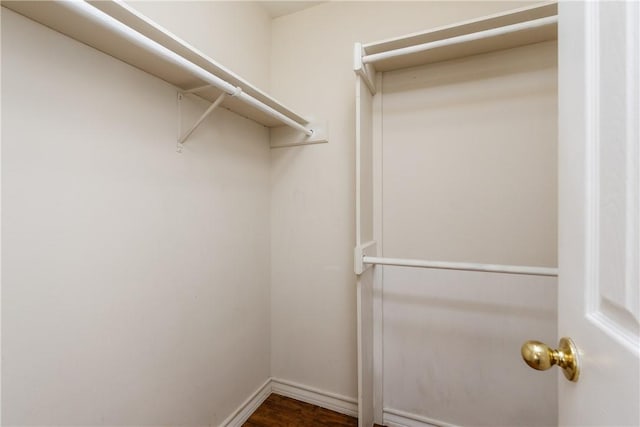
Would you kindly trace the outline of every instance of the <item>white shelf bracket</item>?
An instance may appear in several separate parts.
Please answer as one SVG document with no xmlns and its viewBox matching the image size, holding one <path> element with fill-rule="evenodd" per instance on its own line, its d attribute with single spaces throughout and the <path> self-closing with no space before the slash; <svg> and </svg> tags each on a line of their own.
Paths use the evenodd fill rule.
<svg viewBox="0 0 640 427">
<path fill-rule="evenodd" d="M 365 255 L 367 257 L 372 257 L 376 256 L 377 250 L 377 244 L 375 241 L 371 241 L 356 247 L 354 251 L 354 270 L 357 275 L 361 274 L 369 268 L 373 265 L 364 262 Z"/>
<path fill-rule="evenodd" d="M 376 73 L 375 68 L 370 64 L 366 64 L 362 61 L 365 54 L 361 43 L 355 43 L 354 48 L 354 70 L 357 75 L 361 76 L 370 91 L 372 95 L 376 95 L 376 87 L 374 82 Z"/>
<path fill-rule="evenodd" d="M 328 143 L 329 139 L 329 127 L 328 122 L 312 120 L 306 124 L 312 132 L 310 136 L 290 127 L 284 126 L 275 127 L 270 129 L 270 145 L 271 149 L 297 146 L 317 144 Z"/>
<path fill-rule="evenodd" d="M 179 137 L 177 143 L 177 151 L 182 153 L 183 144 L 189 137 L 199 126 L 225 99 L 227 94 L 223 92 L 207 109 L 195 123 L 193 124 L 191 128 Z M 181 105 L 183 94 L 179 92 L 178 96 L 179 108 L 179 118 L 180 124 L 182 119 Z"/>
</svg>

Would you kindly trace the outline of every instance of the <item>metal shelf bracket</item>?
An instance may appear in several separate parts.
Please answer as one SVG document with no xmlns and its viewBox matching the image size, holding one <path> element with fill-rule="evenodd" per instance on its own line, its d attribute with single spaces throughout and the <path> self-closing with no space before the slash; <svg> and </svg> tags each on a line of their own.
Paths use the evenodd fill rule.
<svg viewBox="0 0 640 427">
<path fill-rule="evenodd" d="M 227 94 L 224 91 L 207 109 L 195 123 L 185 133 L 178 137 L 177 144 L 177 152 L 182 153 L 183 145 L 190 136 L 199 126 L 225 99 Z M 179 123 L 181 123 L 182 115 L 181 104 L 184 94 L 181 92 L 178 93 L 179 117 Z"/>
</svg>

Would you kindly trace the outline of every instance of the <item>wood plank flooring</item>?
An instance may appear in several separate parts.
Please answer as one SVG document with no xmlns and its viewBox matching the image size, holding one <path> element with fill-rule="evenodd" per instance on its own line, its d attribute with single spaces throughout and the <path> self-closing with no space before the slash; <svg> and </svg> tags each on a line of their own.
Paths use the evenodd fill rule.
<svg viewBox="0 0 640 427">
<path fill-rule="evenodd" d="M 251 416 L 243 426 L 244 427 L 345 427 L 357 427 L 357 419 L 353 417 L 342 414 L 310 404 L 286 397 L 275 394 L 271 394 L 264 402 Z"/>
</svg>

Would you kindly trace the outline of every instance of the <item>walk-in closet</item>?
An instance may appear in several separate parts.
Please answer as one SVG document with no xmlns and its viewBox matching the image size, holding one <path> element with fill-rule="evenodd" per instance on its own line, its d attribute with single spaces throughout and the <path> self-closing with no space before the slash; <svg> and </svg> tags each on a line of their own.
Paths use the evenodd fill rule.
<svg viewBox="0 0 640 427">
<path fill-rule="evenodd" d="M 1 424 L 8 426 L 350 426 L 357 427 L 636 425 L 640 423 L 640 11 L 639 2 L 431 1 L 1 1 Z"/>
</svg>

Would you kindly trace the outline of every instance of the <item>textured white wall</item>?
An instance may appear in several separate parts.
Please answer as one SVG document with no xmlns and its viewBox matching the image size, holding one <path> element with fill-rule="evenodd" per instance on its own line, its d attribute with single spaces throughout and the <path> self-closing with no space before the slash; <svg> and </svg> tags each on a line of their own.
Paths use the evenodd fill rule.
<svg viewBox="0 0 640 427">
<path fill-rule="evenodd" d="M 168 84 L 7 10 L 2 9 L 2 389 L 3 425 L 218 425 L 270 376 L 269 217 L 269 161 L 268 133 L 264 127 L 221 109 L 215 112 L 192 136 L 181 155 L 175 152 L 177 119 L 176 90 Z M 185 123 L 194 121 L 206 105 L 187 100 Z M 261 41 L 269 35 L 257 31 L 253 35 Z M 256 70 L 268 68 L 256 60 Z"/>
<path fill-rule="evenodd" d="M 356 397 L 356 324 L 355 277 L 353 271 L 353 250 L 355 243 L 354 137 L 355 133 L 353 42 L 369 42 L 519 7 L 526 3 L 478 2 L 395 2 L 330 2 L 274 20 L 272 31 L 271 93 L 287 104 L 329 121 L 330 143 L 323 145 L 273 150 L 271 175 L 272 187 L 272 372 L 275 376 L 351 397 Z"/>
</svg>

